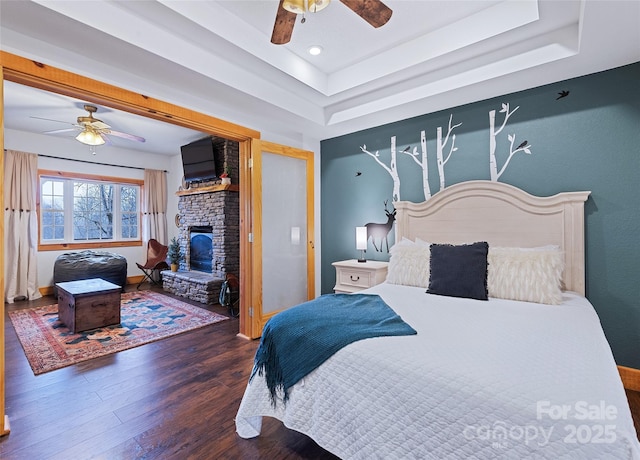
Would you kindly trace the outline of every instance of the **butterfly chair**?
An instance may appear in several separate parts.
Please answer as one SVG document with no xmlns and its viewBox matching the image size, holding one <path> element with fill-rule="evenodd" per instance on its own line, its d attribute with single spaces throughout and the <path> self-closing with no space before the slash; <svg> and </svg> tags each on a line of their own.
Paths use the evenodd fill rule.
<svg viewBox="0 0 640 460">
<path fill-rule="evenodd" d="M 160 270 L 165 270 L 169 268 L 169 266 L 166 261 L 168 250 L 168 246 L 163 245 L 155 239 L 151 239 L 148 241 L 147 252 L 147 259 L 144 265 L 137 263 L 135 264 L 143 271 L 144 276 L 138 285 L 137 288 L 147 280 L 152 284 L 159 285 L 160 278 L 159 273 Z"/>
</svg>

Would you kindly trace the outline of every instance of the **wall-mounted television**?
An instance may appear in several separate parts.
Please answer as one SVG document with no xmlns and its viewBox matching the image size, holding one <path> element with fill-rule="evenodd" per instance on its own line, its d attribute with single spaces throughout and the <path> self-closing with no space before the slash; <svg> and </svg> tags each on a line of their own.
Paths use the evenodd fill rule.
<svg viewBox="0 0 640 460">
<path fill-rule="evenodd" d="M 218 179 L 216 172 L 216 150 L 211 137 L 207 137 L 182 146 L 181 151 L 184 175 L 185 182 L 192 182 Z"/>
</svg>

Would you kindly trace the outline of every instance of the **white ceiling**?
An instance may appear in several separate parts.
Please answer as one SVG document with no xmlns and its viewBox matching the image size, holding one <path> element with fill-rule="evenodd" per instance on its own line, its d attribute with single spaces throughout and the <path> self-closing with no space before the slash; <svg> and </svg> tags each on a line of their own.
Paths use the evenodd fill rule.
<svg viewBox="0 0 640 460">
<path fill-rule="evenodd" d="M 383 0 L 394 11 L 389 23 L 375 30 L 338 0 L 319 13 L 307 15 L 304 25 L 297 21 L 290 44 L 277 46 L 269 42 L 279 0 L 244 0 L 32 1 L 0 1 L 0 46 L 5 50 L 231 121 L 262 132 L 263 138 L 294 145 L 335 136 L 426 113 L 640 61 L 640 2 L 635 0 Z M 74 122 L 84 102 L 7 85 L 5 97 L 5 127 L 38 133 L 62 127 L 56 123 L 34 120 L 31 116 Z M 175 155 L 176 147 L 201 135 L 197 132 L 169 127 L 100 106 L 97 116 L 117 130 L 143 136 L 147 143 L 127 146 Z M 314 57 L 306 53 L 310 45 L 323 46 L 323 54 Z"/>
</svg>

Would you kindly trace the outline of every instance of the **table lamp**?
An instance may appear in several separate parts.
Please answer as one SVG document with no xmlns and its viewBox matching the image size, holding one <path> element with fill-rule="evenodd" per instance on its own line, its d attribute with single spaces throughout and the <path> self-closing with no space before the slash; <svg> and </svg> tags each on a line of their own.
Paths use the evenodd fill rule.
<svg viewBox="0 0 640 460">
<path fill-rule="evenodd" d="M 364 253 L 367 248 L 367 227 L 356 227 L 356 249 L 360 251 L 360 257 L 357 261 L 363 263 L 367 261 L 364 257 Z"/>
</svg>

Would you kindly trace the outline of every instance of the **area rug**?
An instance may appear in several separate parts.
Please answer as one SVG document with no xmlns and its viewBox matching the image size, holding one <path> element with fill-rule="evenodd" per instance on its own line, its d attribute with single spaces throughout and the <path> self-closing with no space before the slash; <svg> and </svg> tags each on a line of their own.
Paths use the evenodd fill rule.
<svg viewBox="0 0 640 460">
<path fill-rule="evenodd" d="M 152 291 L 122 293 L 121 299 L 121 324 L 77 333 L 71 332 L 58 318 L 57 304 L 9 312 L 9 316 L 33 371 L 37 375 L 98 357 L 135 347 L 228 319 L 227 317 Z"/>
</svg>

